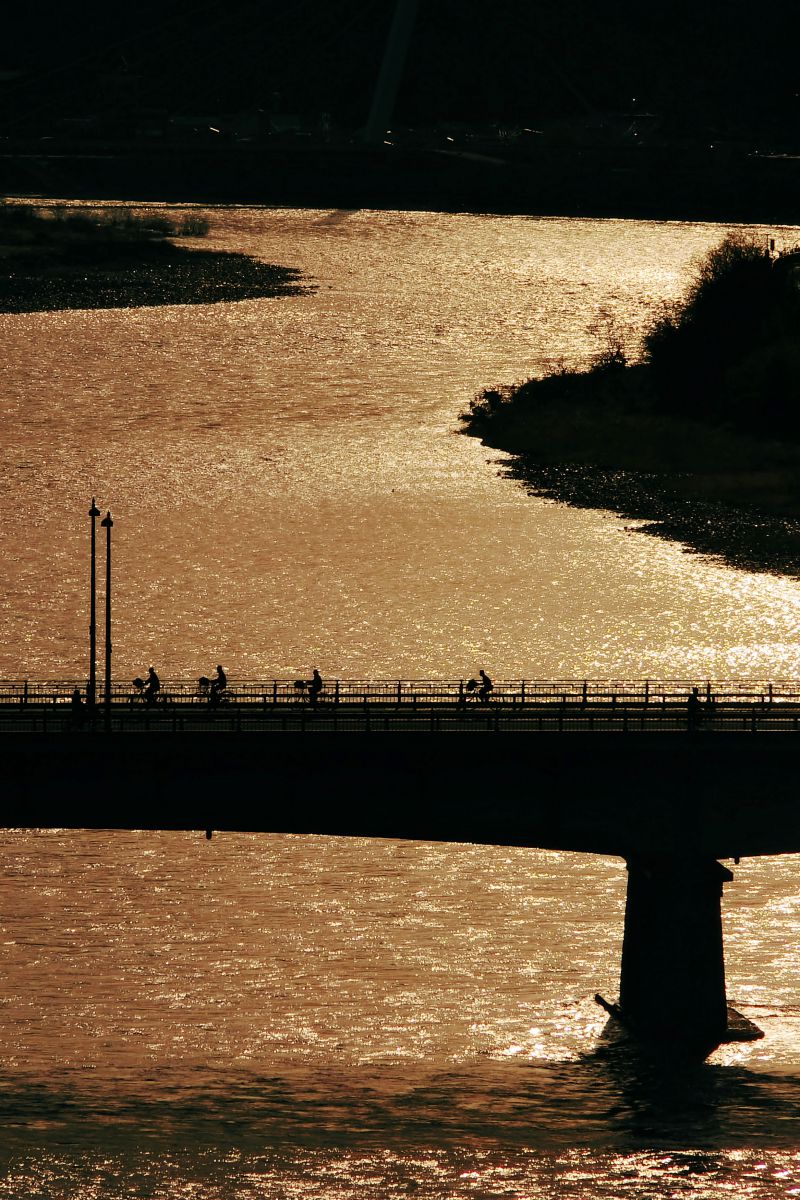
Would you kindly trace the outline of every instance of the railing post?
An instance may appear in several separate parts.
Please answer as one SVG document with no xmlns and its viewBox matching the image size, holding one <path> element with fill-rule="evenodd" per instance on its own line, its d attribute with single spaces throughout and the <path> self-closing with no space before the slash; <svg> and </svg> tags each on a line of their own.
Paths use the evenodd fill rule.
<svg viewBox="0 0 800 1200">
<path fill-rule="evenodd" d="M 335 682 L 334 702 L 335 706 L 339 704 L 340 696 L 340 682 L 338 677 Z"/>
<path fill-rule="evenodd" d="M 645 680 L 644 699 L 644 704 L 646 708 L 649 702 L 649 680 Z"/>
<path fill-rule="evenodd" d="M 526 700 L 526 681 L 523 679 L 521 682 L 521 691 L 520 695 L 521 703 L 524 707 Z"/>
<path fill-rule="evenodd" d="M 22 706 L 26 706 L 28 702 L 28 680 L 26 679 L 24 683 L 22 698 Z"/>
</svg>

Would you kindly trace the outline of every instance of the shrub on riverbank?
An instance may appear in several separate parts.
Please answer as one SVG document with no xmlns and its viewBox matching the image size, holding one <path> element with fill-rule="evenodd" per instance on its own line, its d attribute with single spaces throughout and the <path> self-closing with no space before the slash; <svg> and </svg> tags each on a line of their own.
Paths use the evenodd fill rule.
<svg viewBox="0 0 800 1200">
<path fill-rule="evenodd" d="M 715 553 L 743 567 L 800 573 L 800 415 L 800 254 L 797 249 L 773 260 L 744 236 L 727 237 L 699 266 L 684 301 L 665 308 L 645 336 L 641 361 L 629 366 L 620 345 L 611 344 L 588 370 L 564 370 L 519 384 L 484 389 L 462 416 L 466 432 L 518 456 L 506 469 L 536 493 L 582 507 L 607 508 L 647 523 L 646 532 L 676 539 L 704 553 Z"/>
<path fill-rule="evenodd" d="M 642 361 L 629 365 L 619 345 L 606 350 L 588 370 L 566 370 L 511 386 L 484 389 L 462 416 L 467 431 L 495 446 L 516 452 L 538 452 L 546 458 L 654 470 L 667 458 L 675 469 L 713 468 L 717 454 L 724 469 L 732 453 L 739 459 L 746 439 L 800 441 L 800 252 L 795 251 L 774 259 L 741 234 L 730 235 L 702 261 L 683 301 L 665 308 L 644 336 Z"/>
<path fill-rule="evenodd" d="M 41 244 L 86 239 L 94 242 L 109 241 L 140 241 L 171 237 L 205 237 L 210 229 L 210 222 L 202 214 L 190 212 L 172 217 L 165 214 L 117 207 L 100 210 L 62 205 L 42 207 L 28 204 L 2 203 L 0 207 L 0 246 L 6 249 L 35 242 Z"/>
</svg>

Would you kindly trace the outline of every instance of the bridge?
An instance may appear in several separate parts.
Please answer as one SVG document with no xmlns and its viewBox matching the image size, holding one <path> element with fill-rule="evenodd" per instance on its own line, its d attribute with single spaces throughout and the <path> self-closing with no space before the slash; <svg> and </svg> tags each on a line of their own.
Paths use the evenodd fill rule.
<svg viewBox="0 0 800 1200">
<path fill-rule="evenodd" d="M 0 741 L 6 782 L 3 827 L 133 828 L 253 831 L 472 842 L 609 854 L 625 857 L 629 877 L 618 1004 L 601 1003 L 644 1041 L 704 1054 L 723 1041 L 759 1036 L 755 1027 L 731 1015 L 726 1000 L 721 918 L 721 887 L 734 876 L 717 860 L 800 851 L 800 817 L 796 781 L 800 720 L 800 686 L 792 681 L 658 681 L 526 680 L 496 681 L 488 697 L 471 680 L 328 680 L 318 697 L 310 694 L 305 680 L 237 681 L 217 695 L 204 683 L 166 680 L 154 697 L 129 684 L 111 684 L 104 705 L 73 705 L 74 681 L 0 681 Z"/>
<path fill-rule="evenodd" d="M 78 680 L 0 680 L 0 731 L 74 732 L 82 723 L 86 729 L 125 733 L 149 731 L 352 732 L 389 731 L 471 732 L 698 732 L 800 732 L 800 681 L 738 680 L 598 680 L 584 679 L 495 681 L 488 692 L 481 689 L 479 680 L 405 679 L 336 679 L 323 681 L 322 691 L 315 695 L 306 679 L 247 679 L 219 690 L 206 677 L 197 681 L 167 680 L 151 695 L 142 679 L 130 683 L 110 682 L 102 704 L 73 709 L 74 693 L 84 694 L 84 685 Z"/>
</svg>

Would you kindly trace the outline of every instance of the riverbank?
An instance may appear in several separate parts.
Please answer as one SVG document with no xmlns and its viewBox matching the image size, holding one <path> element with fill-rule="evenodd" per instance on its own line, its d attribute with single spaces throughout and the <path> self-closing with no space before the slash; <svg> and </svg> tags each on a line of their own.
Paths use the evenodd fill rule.
<svg viewBox="0 0 800 1200">
<path fill-rule="evenodd" d="M 683 542 L 686 547 L 750 569 L 800 574 L 800 414 L 795 403 L 800 371 L 795 332 L 800 314 L 800 252 L 794 249 L 775 256 L 743 234 L 729 234 L 697 264 L 683 301 L 663 309 L 643 336 L 640 361 L 630 364 L 620 338 L 613 336 L 588 370 L 566 369 L 513 386 L 484 389 L 462 416 L 466 431 L 516 456 L 509 471 L 534 491 L 574 505 L 612 509 L 648 532 Z"/>
<path fill-rule="evenodd" d="M 509 477 L 519 480 L 533 494 L 576 507 L 608 509 L 626 521 L 626 532 L 638 532 L 682 542 L 687 551 L 716 557 L 741 569 L 800 575 L 800 448 L 781 442 L 755 439 L 724 428 L 708 427 L 697 421 L 647 413 L 563 405 L 557 411 L 541 408 L 522 415 L 511 408 L 489 431 L 467 426 L 464 432 L 481 437 L 483 444 L 513 454 L 503 468 Z"/>
<path fill-rule="evenodd" d="M 164 218 L 96 213 L 8 206 L 0 210 L 0 312 L 9 313 L 213 303 L 301 294 L 305 290 L 295 269 L 261 262 L 243 254 L 201 248 L 198 241 L 207 231 L 205 224 L 189 221 L 177 227 Z M 189 240 L 188 245 L 177 244 L 178 237 Z"/>
</svg>

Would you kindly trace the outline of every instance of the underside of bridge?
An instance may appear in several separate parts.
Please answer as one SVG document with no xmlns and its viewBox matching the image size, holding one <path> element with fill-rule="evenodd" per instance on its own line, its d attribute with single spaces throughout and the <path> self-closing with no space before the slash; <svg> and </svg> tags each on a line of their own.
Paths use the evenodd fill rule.
<svg viewBox="0 0 800 1200">
<path fill-rule="evenodd" d="M 179 829 L 337 835 L 526 846 L 622 856 L 629 866 L 619 1005 L 602 1002 L 631 1032 L 648 1041 L 704 1054 L 721 1042 L 759 1036 L 744 1020 L 732 1023 L 726 1000 L 720 903 L 723 883 L 733 877 L 716 859 L 800 851 L 800 807 L 796 802 L 796 738 L 780 734 L 693 736 L 685 734 L 428 734 L 87 734 L 10 734 L 3 737 L 5 789 L 0 826 L 17 827 Z"/>
</svg>

